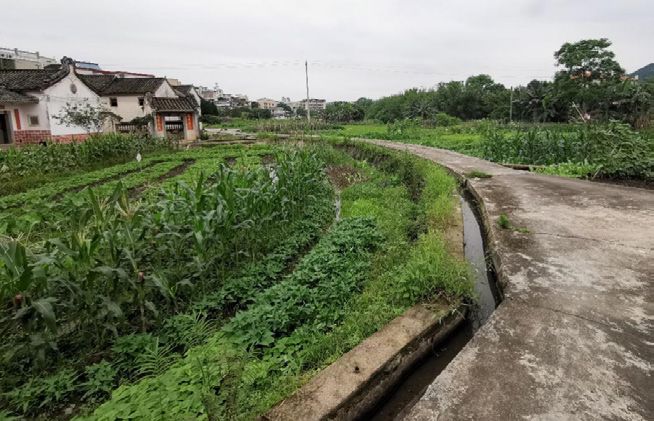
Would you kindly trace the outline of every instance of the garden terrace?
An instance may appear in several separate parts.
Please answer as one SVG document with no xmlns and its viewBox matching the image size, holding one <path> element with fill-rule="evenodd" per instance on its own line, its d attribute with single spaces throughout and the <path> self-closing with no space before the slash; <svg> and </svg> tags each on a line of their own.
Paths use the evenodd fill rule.
<svg viewBox="0 0 654 421">
<path fill-rule="evenodd" d="M 70 413 L 82 418 L 111 419 L 141 415 L 165 419 L 206 417 L 250 419 L 262 414 L 297 389 L 316 373 L 416 303 L 433 303 L 435 316 L 448 314 L 474 295 L 466 263 L 449 252 L 444 232 L 455 209 L 456 182 L 441 169 L 422 161 L 367 146 L 308 144 L 304 146 L 236 145 L 173 151 L 145 158 L 136 172 L 131 163 L 96 171 L 97 181 L 83 175 L 64 176 L 22 196 L 27 216 L 3 210 L 4 235 L 0 241 L 0 291 L 6 304 L 2 311 L 5 359 L 1 367 L 4 393 L 0 400 L 5 415 L 67 418 Z M 347 182 L 330 184 L 327 176 L 335 167 L 350 175 Z M 55 198 L 37 221 L 28 215 Z M 334 196 L 339 196 L 340 212 L 335 215 Z M 138 197 L 130 197 L 129 189 L 138 189 Z M 19 201 L 6 195 L 7 204 Z"/>
</svg>

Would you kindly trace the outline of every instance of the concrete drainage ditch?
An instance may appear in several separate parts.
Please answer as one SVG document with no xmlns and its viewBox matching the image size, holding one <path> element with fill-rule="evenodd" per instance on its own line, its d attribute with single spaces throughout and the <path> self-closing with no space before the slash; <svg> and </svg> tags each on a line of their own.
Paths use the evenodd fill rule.
<svg viewBox="0 0 654 421">
<path fill-rule="evenodd" d="M 362 420 L 389 420 L 400 419 L 422 395 L 428 386 L 433 381 L 487 320 L 501 300 L 501 293 L 495 279 L 492 261 L 487 255 L 485 245 L 485 234 L 474 198 L 464 190 L 461 200 L 462 227 L 463 235 L 457 238 L 464 243 L 461 252 L 470 264 L 475 278 L 475 288 L 480 301 L 474 305 L 464 305 L 456 312 L 438 319 L 428 305 L 416 305 L 319 373 L 307 384 L 264 416 L 263 420 L 313 420 L 317 419 Z"/>
<path fill-rule="evenodd" d="M 461 199 L 461 205 L 464 229 L 464 251 L 465 257 L 472 269 L 475 279 L 475 289 L 479 298 L 478 303 L 468 308 L 465 320 L 453 332 L 440 342 L 426 355 L 422 359 L 384 398 L 380 404 L 359 419 L 379 421 L 402 419 L 405 414 L 422 396 L 429 385 L 468 342 L 474 334 L 487 320 L 501 301 L 501 292 L 497 284 L 493 265 L 486 252 L 486 240 L 477 207 L 471 194 L 464 190 Z"/>
</svg>

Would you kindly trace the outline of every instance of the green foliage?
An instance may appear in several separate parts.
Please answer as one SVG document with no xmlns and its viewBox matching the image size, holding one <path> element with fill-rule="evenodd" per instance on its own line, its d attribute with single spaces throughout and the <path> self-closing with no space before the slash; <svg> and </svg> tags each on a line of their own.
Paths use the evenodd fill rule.
<svg viewBox="0 0 654 421">
<path fill-rule="evenodd" d="M 337 129 L 342 127 L 334 123 L 322 121 L 323 120 L 312 119 L 310 123 L 303 119 L 289 119 L 285 120 L 278 120 L 261 122 L 251 128 L 255 131 L 260 132 L 285 133 L 294 133 L 301 132 L 301 133 L 314 131 L 329 130 Z"/>
<path fill-rule="evenodd" d="M 221 290 L 230 294 L 221 304 L 213 304 L 211 311 L 228 311 L 241 305 L 240 300 L 281 273 L 286 264 L 316 233 L 332 215 L 331 190 L 325 179 L 321 162 L 308 152 L 290 151 L 275 158 L 274 173 L 258 164 L 249 171 L 220 167 L 207 178 L 198 174 L 191 185 L 180 181 L 145 202 L 133 202 L 120 184 L 110 197 L 100 197 L 92 190 L 85 191 L 86 198 L 69 211 L 66 233 L 55 233 L 45 241 L 26 244 L 15 238 L 0 239 L 0 300 L 6 303 L 0 314 L 5 341 L 0 347 L 4 357 L 2 364 L 3 384 L 19 384 L 25 381 L 19 374 L 33 365 L 35 371 L 59 360 L 59 346 L 63 345 L 69 355 L 76 355 L 113 345 L 114 365 L 122 377 L 134 378 L 158 373 L 178 357 L 174 354 L 203 341 L 212 329 L 201 316 L 193 315 L 192 321 L 182 316 L 166 322 L 168 316 L 185 311 L 209 292 Z M 309 229 L 302 238 L 294 237 L 278 260 L 262 260 L 275 265 L 262 268 L 269 275 L 234 293 L 232 274 L 263 257 L 287 235 L 300 228 Z M 160 337 L 145 332 L 161 329 Z M 313 221 L 304 225 L 296 225 L 301 220 Z M 182 324 L 188 328 L 182 336 Z"/>
<path fill-rule="evenodd" d="M 266 377 L 291 369 L 289 358 L 307 345 L 301 341 L 290 341 L 283 339 L 294 331 L 300 330 L 317 334 L 333 329 L 346 313 L 345 303 L 361 287 L 370 264 L 369 255 L 381 238 L 370 220 L 353 218 L 339 221 L 298 264 L 293 273 L 281 282 L 258 294 L 248 308 L 240 312 L 215 336 L 206 345 L 192 349 L 184 360 L 172 367 L 160 376 L 144 380 L 133 386 L 120 388 L 113 394 L 113 399 L 97 409 L 93 416 L 98 419 L 110 419 L 124 417 L 128 414 L 145 414 L 159 418 L 177 418 L 201 414 L 208 407 L 220 414 L 234 412 L 234 406 L 244 397 L 250 406 L 257 401 L 245 393 L 266 381 Z M 262 357 L 251 361 L 244 353 L 246 348 L 255 348 Z M 160 405 L 169 400 L 171 405 Z M 208 390 L 219 391 L 212 395 Z"/>
<path fill-rule="evenodd" d="M 52 375 L 43 377 L 35 376 L 30 378 L 25 384 L 10 391 L 4 393 L 4 397 L 11 403 L 12 407 L 26 415 L 33 415 L 38 413 L 43 408 L 52 408 L 65 402 L 76 390 L 77 373 L 69 369 L 65 369 L 59 371 Z"/>
<path fill-rule="evenodd" d="M 400 94 L 382 98 L 367 106 L 365 117 L 386 123 L 407 119 L 416 119 L 427 122 L 430 126 L 446 126 L 456 123 L 439 124 L 441 112 L 463 120 L 492 119 L 506 121 L 510 119 L 535 122 L 599 121 L 604 122 L 614 119 L 628 123 L 637 128 L 644 127 L 650 124 L 654 102 L 654 84 L 645 84 L 626 76 L 610 50 L 611 42 L 604 38 L 583 40 L 575 43 L 566 43 L 554 54 L 557 64 L 562 69 L 555 74 L 554 82 L 533 80 L 526 85 L 508 89 L 485 74 L 473 76 L 464 81 L 452 81 L 439 84 L 434 90 L 410 89 Z"/>
<path fill-rule="evenodd" d="M 360 121 L 364 119 L 365 112 L 363 107 L 356 103 L 338 101 L 327 104 L 324 114 L 325 121 L 334 122 L 340 122 L 342 123 L 347 122 Z"/>
<path fill-rule="evenodd" d="M 85 367 L 85 377 L 86 379 L 80 386 L 84 393 L 82 397 L 83 400 L 102 400 L 109 396 L 115 385 L 117 374 L 116 370 L 109 362 L 104 361 Z"/>
<path fill-rule="evenodd" d="M 268 346 L 274 343 L 275 338 L 285 335 L 311 320 L 316 329 L 331 329 L 344 315 L 345 308 L 341 304 L 362 285 L 368 264 L 366 256 L 380 240 L 372 222 L 365 219 L 346 219 L 339 222 L 300 263 L 289 278 L 270 288 L 254 299 L 254 304 L 244 311 L 237 314 L 223 329 L 234 342 L 249 349 Z"/>
<path fill-rule="evenodd" d="M 654 177 L 654 140 L 632 130 L 626 125 L 612 122 L 607 125 L 583 125 L 566 132 L 535 129 L 521 130 L 511 133 L 504 133 L 499 130 L 488 130 L 484 136 L 483 143 L 484 157 L 493 161 L 539 165 L 561 164 L 570 162 L 582 163 L 596 175 L 607 177 L 633 178 L 650 179 Z"/>
<path fill-rule="evenodd" d="M 205 100 L 206 99 L 201 98 L 201 113 L 202 117 L 209 116 L 216 116 L 220 113 L 217 107 L 214 102 Z"/>
<path fill-rule="evenodd" d="M 214 328 L 209 320 L 207 320 L 206 316 L 200 313 L 196 312 L 188 314 L 181 314 L 175 315 L 167 319 L 164 323 L 160 335 L 164 338 L 165 343 L 175 348 L 179 348 L 184 349 L 201 344 L 213 333 Z"/>
<path fill-rule="evenodd" d="M 542 167 L 538 167 L 533 171 L 544 174 L 556 175 L 573 178 L 594 178 L 599 172 L 601 168 L 599 164 L 591 164 L 586 161 L 581 163 L 567 162 Z"/>
<path fill-rule="evenodd" d="M 501 213 L 497 220 L 497 224 L 500 228 L 505 229 L 510 229 L 512 225 L 507 215 L 503 213 Z"/>
<path fill-rule="evenodd" d="M 464 175 L 468 178 L 478 178 L 482 179 L 486 178 L 490 178 L 493 176 L 489 174 L 479 170 L 472 170 Z"/>
<path fill-rule="evenodd" d="M 0 181 L 37 174 L 53 174 L 75 168 L 83 168 L 95 163 L 103 161 L 131 160 L 135 158 L 137 154 L 170 149 L 172 145 L 166 139 L 138 137 L 111 133 L 111 134 L 95 135 L 80 143 L 40 145 L 17 148 L 11 148 L 0 152 Z"/>
<path fill-rule="evenodd" d="M 465 265 L 448 254 L 439 233 L 449 223 L 456 183 L 445 171 L 430 164 L 393 153 L 375 159 L 375 147 L 360 145 L 365 151 L 355 152 L 351 144 L 344 150 L 362 159 L 354 160 L 343 152 L 331 150 L 328 145 L 320 144 L 309 147 L 330 164 L 355 165 L 365 176 L 342 191 L 342 217 L 297 264 L 292 272 L 278 283 L 265 283 L 269 287 L 253 294 L 251 302 L 203 345 L 190 349 L 184 359 L 159 376 L 143 379 L 139 383 L 117 389 L 110 400 L 94 411 L 93 419 L 111 419 L 131 417 L 226 419 L 253 419 L 291 393 L 314 373 L 354 346 L 418 300 L 446 297 L 458 300 L 457 294 L 470 295 L 472 290 Z M 415 241 L 409 238 L 408 229 L 412 218 L 424 218 L 428 231 Z M 237 279 L 253 279 L 261 276 L 262 266 L 246 271 Z M 449 307 L 443 304 L 438 313 L 442 318 Z M 412 199 L 411 190 L 420 192 Z"/>
<path fill-rule="evenodd" d="M 105 124 L 108 120 L 120 120 L 120 117 L 106 110 L 100 103 L 93 104 L 86 99 L 80 102 L 70 103 L 66 103 L 58 115 L 52 116 L 62 124 L 68 127 L 74 126 L 82 128 L 88 133 L 98 133 L 102 131 Z"/>
</svg>

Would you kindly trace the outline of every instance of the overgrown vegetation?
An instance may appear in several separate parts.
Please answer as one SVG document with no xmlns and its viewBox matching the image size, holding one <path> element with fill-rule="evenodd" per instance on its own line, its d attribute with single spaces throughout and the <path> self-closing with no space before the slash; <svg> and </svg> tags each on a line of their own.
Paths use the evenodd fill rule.
<svg viewBox="0 0 654 421">
<path fill-rule="evenodd" d="M 482 141 L 483 157 L 498 162 L 518 163 L 540 165 L 555 165 L 548 172 L 595 177 L 654 179 L 654 140 L 632 130 L 628 125 L 612 122 L 607 125 L 580 125 L 569 131 L 538 129 L 519 130 L 507 133 L 496 129 L 486 130 Z"/>
<path fill-rule="evenodd" d="M 63 176 L 42 187 L 4 198 L 2 236 L 0 242 L 0 298 L 2 306 L 2 391 L 0 405 L 6 415 L 57 418 L 69 413 L 101 420 L 143 415 L 164 418 L 250 419 L 262 413 L 296 389 L 313 374 L 417 302 L 427 301 L 441 317 L 473 294 L 465 264 L 448 252 L 442 232 L 448 227 L 456 182 L 442 170 L 422 161 L 367 146 L 344 143 L 333 148 L 323 143 L 271 153 L 269 146 L 205 148 L 149 157 L 141 163 L 130 163 L 85 174 Z M 326 181 L 325 165 L 358 175 L 340 184 L 341 217 L 322 235 L 334 216 L 331 189 Z M 44 217 L 34 226 L 12 209 L 13 203 L 33 203 L 37 209 L 50 199 L 55 217 Z M 184 170 L 168 180 L 163 176 L 186 162 Z M 157 182 L 144 188 L 149 179 Z"/>
</svg>

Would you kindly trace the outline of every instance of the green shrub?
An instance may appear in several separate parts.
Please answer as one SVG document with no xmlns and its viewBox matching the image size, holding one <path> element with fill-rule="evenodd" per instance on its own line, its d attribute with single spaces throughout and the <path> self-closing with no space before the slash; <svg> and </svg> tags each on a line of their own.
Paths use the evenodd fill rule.
<svg viewBox="0 0 654 421">
<path fill-rule="evenodd" d="M 86 380 L 79 386 L 84 392 L 82 399 L 91 401 L 102 400 L 109 396 L 115 385 L 115 381 L 117 376 L 117 371 L 109 362 L 104 361 L 94 364 L 85 368 L 85 376 Z"/>
<path fill-rule="evenodd" d="M 33 376 L 25 384 L 8 392 L 4 393 L 4 397 L 9 401 L 12 407 L 26 415 L 38 414 L 41 408 L 51 408 L 66 401 L 77 389 L 77 375 L 72 369 L 64 369 L 45 377 Z"/>
<path fill-rule="evenodd" d="M 441 112 L 435 115 L 433 121 L 435 126 L 440 127 L 449 127 L 456 126 L 462 123 L 461 119 L 457 117 L 451 116 L 445 113 Z"/>
</svg>

